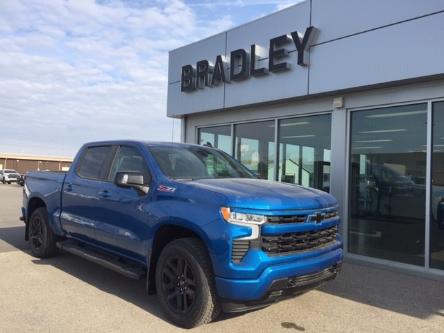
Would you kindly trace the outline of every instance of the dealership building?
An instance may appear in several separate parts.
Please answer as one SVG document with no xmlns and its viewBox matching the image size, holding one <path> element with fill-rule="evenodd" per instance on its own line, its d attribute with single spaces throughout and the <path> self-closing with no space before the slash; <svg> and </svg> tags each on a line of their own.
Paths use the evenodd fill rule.
<svg viewBox="0 0 444 333">
<path fill-rule="evenodd" d="M 303 2 L 259 19 L 170 52 L 168 84 L 168 116 L 181 119 L 183 142 L 205 144 L 219 148 L 238 159 L 262 178 L 317 188 L 331 193 L 339 201 L 343 221 L 342 230 L 346 255 L 349 259 L 406 270 L 437 277 L 444 277 L 444 0 L 392 0 L 382 1 L 311 0 Z"/>
</svg>

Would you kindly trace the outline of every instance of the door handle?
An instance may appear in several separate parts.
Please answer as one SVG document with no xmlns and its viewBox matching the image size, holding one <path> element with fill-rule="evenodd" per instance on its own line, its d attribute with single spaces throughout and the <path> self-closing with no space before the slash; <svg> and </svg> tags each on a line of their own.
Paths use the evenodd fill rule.
<svg viewBox="0 0 444 333">
<path fill-rule="evenodd" d="M 108 198 L 110 195 L 109 191 L 108 190 L 104 190 L 102 191 L 101 191 L 98 193 L 100 197 L 104 198 Z"/>
<path fill-rule="evenodd" d="M 65 184 L 65 191 L 67 192 L 71 192 L 73 190 L 72 185 L 72 183 L 69 183 Z"/>
</svg>

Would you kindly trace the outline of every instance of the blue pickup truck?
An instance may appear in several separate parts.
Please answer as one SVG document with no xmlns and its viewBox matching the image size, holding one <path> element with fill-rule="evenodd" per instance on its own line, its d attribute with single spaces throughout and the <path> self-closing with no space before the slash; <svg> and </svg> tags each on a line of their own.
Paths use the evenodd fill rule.
<svg viewBox="0 0 444 333">
<path fill-rule="evenodd" d="M 157 293 L 159 302 L 168 319 L 177 325 L 189 328 L 213 321 L 221 311 L 238 312 L 263 307 L 276 301 L 302 293 L 336 277 L 342 262 L 342 244 L 338 231 L 339 218 L 337 201 L 330 195 L 316 189 L 258 179 L 251 171 L 222 151 L 213 148 L 189 144 L 124 141 L 107 141 L 86 144 L 80 149 L 68 173 L 31 172 L 26 175 L 22 213 L 32 254 L 40 258 L 52 257 L 62 250 L 75 254 L 135 279 L 146 278 L 148 293 Z"/>
</svg>

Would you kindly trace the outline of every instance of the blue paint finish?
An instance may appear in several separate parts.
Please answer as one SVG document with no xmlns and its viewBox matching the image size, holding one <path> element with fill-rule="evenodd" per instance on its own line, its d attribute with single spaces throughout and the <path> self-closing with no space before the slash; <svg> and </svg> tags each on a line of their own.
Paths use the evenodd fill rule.
<svg viewBox="0 0 444 333">
<path fill-rule="evenodd" d="M 327 247 L 303 252 L 272 256 L 268 255 L 258 246 L 253 246 L 240 263 L 232 263 L 231 256 L 233 240 L 252 235 L 252 228 L 228 223 L 221 216 L 220 207 L 228 207 L 239 212 L 271 216 L 313 214 L 337 209 L 337 202 L 332 196 L 324 192 L 299 186 L 248 178 L 232 179 L 172 180 L 163 174 L 149 150 L 149 146 L 187 147 L 191 145 L 170 143 L 147 143 L 131 141 L 110 141 L 83 145 L 68 173 L 33 172 L 27 173 L 23 203 L 23 214 L 29 217 L 30 201 L 36 199 L 44 202 L 48 210 L 51 227 L 56 234 L 81 241 L 88 245 L 135 261 L 142 264 L 149 264 L 156 234 L 163 226 L 179 226 L 190 230 L 197 234 L 207 249 L 212 262 L 219 296 L 241 301 L 261 298 L 273 280 L 277 278 L 297 276 L 315 272 L 342 261 L 342 242 L 338 235 L 337 242 Z M 79 177 L 76 172 L 82 152 L 89 147 L 100 145 L 126 145 L 137 149 L 144 158 L 152 177 L 149 191 L 145 196 L 134 189 L 118 187 L 112 181 L 86 179 Z M 313 231 L 340 224 L 339 217 L 316 223 L 311 222 L 278 224 L 266 223 L 260 227 L 262 235 L 277 235 L 287 233 Z M 105 190 L 106 196 L 101 195 Z"/>
</svg>

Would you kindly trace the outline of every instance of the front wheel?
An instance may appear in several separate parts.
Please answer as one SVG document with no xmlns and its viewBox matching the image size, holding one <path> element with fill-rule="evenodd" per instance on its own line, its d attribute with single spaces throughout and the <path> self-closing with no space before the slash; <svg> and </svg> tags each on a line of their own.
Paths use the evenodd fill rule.
<svg viewBox="0 0 444 333">
<path fill-rule="evenodd" d="M 46 209 L 42 207 L 37 209 L 33 212 L 29 221 L 28 232 L 28 236 L 30 243 L 31 251 L 34 256 L 40 258 L 48 258 L 57 255 L 56 238 L 49 225 L 48 222 L 47 212 Z"/>
<path fill-rule="evenodd" d="M 214 278 L 209 257 L 205 249 L 199 240 L 192 238 L 184 238 L 170 242 L 163 250 L 160 255 L 156 268 L 156 288 L 159 301 L 168 319 L 177 325 L 186 328 L 191 328 L 211 322 L 217 317 L 220 312 L 220 307 L 217 300 L 214 283 Z"/>
</svg>

